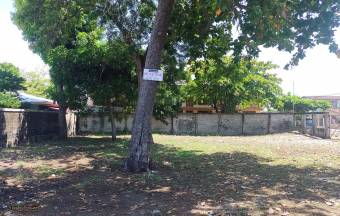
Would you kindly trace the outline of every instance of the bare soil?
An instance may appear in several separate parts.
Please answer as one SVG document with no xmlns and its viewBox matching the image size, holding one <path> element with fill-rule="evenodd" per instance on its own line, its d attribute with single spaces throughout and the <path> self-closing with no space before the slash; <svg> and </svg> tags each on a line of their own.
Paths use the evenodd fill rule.
<svg viewBox="0 0 340 216">
<path fill-rule="evenodd" d="M 123 172 L 121 168 L 128 146 L 128 136 L 120 136 L 118 142 L 111 142 L 108 137 L 93 136 L 72 138 L 65 142 L 52 141 L 29 146 L 0 150 L 0 215 L 154 215 L 198 215 L 340 215 L 340 140 L 326 140 L 290 133 L 274 135 L 241 137 L 220 137 L 214 136 L 202 137 L 154 135 L 155 144 L 152 149 L 154 172 L 133 174 Z"/>
</svg>

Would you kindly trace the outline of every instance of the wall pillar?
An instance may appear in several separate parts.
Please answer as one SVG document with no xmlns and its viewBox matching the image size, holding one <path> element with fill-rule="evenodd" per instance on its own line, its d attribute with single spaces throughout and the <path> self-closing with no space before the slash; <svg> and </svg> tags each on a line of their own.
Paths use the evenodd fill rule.
<svg viewBox="0 0 340 216">
<path fill-rule="evenodd" d="M 331 137 L 331 117 L 329 113 L 328 113 L 324 115 L 324 121 L 325 133 L 325 137 L 326 139 L 330 139 Z"/>
<path fill-rule="evenodd" d="M 312 114 L 312 135 L 315 136 L 316 132 L 317 122 L 316 115 L 314 114 Z"/>
<path fill-rule="evenodd" d="M 245 119 L 245 115 L 246 114 L 242 113 L 241 124 L 242 129 L 241 130 L 241 134 L 244 135 L 244 125 Z"/>
<path fill-rule="evenodd" d="M 267 128 L 267 134 L 270 134 L 271 122 L 271 113 L 269 113 L 268 116 L 268 122 L 267 126 L 268 130 Z"/>
</svg>

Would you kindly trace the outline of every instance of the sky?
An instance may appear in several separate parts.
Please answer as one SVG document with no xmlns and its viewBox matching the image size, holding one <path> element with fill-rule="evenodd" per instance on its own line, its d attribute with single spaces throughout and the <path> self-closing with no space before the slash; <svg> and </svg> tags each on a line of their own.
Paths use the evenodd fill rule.
<svg viewBox="0 0 340 216">
<path fill-rule="evenodd" d="M 277 74 L 282 80 L 281 86 L 285 92 L 293 92 L 293 82 L 294 84 L 294 94 L 301 96 L 340 94 L 340 59 L 336 57 L 336 55 L 329 52 L 327 46 L 321 45 L 307 51 L 306 56 L 299 64 L 299 65 L 289 70 L 284 70 L 283 68 L 289 61 L 291 57 L 291 53 L 281 52 L 274 48 L 264 49 L 263 48 L 258 60 L 266 61 L 270 61 L 279 66 L 279 68 L 270 72 Z M 24 40 L 20 31 L 11 21 L 10 12 L 13 11 L 13 5 L 12 0 L 0 0 L 0 62 L 8 62 L 13 64 L 20 68 L 22 72 L 33 71 L 44 72 L 48 71 L 48 66 L 44 64 L 40 57 L 32 52 L 29 48 L 28 43 Z M 337 41 L 340 45 L 340 28 L 336 34 Z"/>
<path fill-rule="evenodd" d="M 24 41 L 20 30 L 12 23 L 11 18 L 10 12 L 13 11 L 13 0 L 0 0 L 0 62 L 7 62 L 11 63 L 20 68 L 23 72 L 30 71 L 36 71 L 40 72 L 48 70 L 48 68 L 41 59 L 38 55 L 34 54 L 29 48 L 28 43 Z"/>
</svg>

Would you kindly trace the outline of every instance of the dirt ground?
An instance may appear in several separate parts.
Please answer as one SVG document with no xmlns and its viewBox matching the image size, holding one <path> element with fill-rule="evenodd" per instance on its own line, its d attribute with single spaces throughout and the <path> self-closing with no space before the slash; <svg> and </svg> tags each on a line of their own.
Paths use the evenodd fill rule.
<svg viewBox="0 0 340 216">
<path fill-rule="evenodd" d="M 155 144 L 152 148 L 152 156 L 154 171 L 147 173 L 132 174 L 123 172 L 121 166 L 126 155 L 129 136 L 119 136 L 118 142 L 111 142 L 108 137 L 90 136 L 72 138 L 65 142 L 53 141 L 22 147 L 0 150 L 0 215 L 138 215 L 328 215 L 340 215 L 340 140 L 326 140 L 290 133 L 273 135 L 241 137 L 226 137 L 208 136 L 202 137 L 154 135 Z"/>
</svg>

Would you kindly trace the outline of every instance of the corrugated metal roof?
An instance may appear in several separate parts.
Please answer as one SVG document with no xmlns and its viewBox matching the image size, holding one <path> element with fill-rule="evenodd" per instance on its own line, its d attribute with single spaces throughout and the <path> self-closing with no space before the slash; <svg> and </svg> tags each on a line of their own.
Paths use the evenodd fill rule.
<svg viewBox="0 0 340 216">
<path fill-rule="evenodd" d="M 21 92 L 20 91 L 18 95 L 21 102 L 35 104 L 50 104 L 52 103 L 53 105 L 53 101 L 45 98 L 39 97 L 25 93 Z"/>
</svg>

